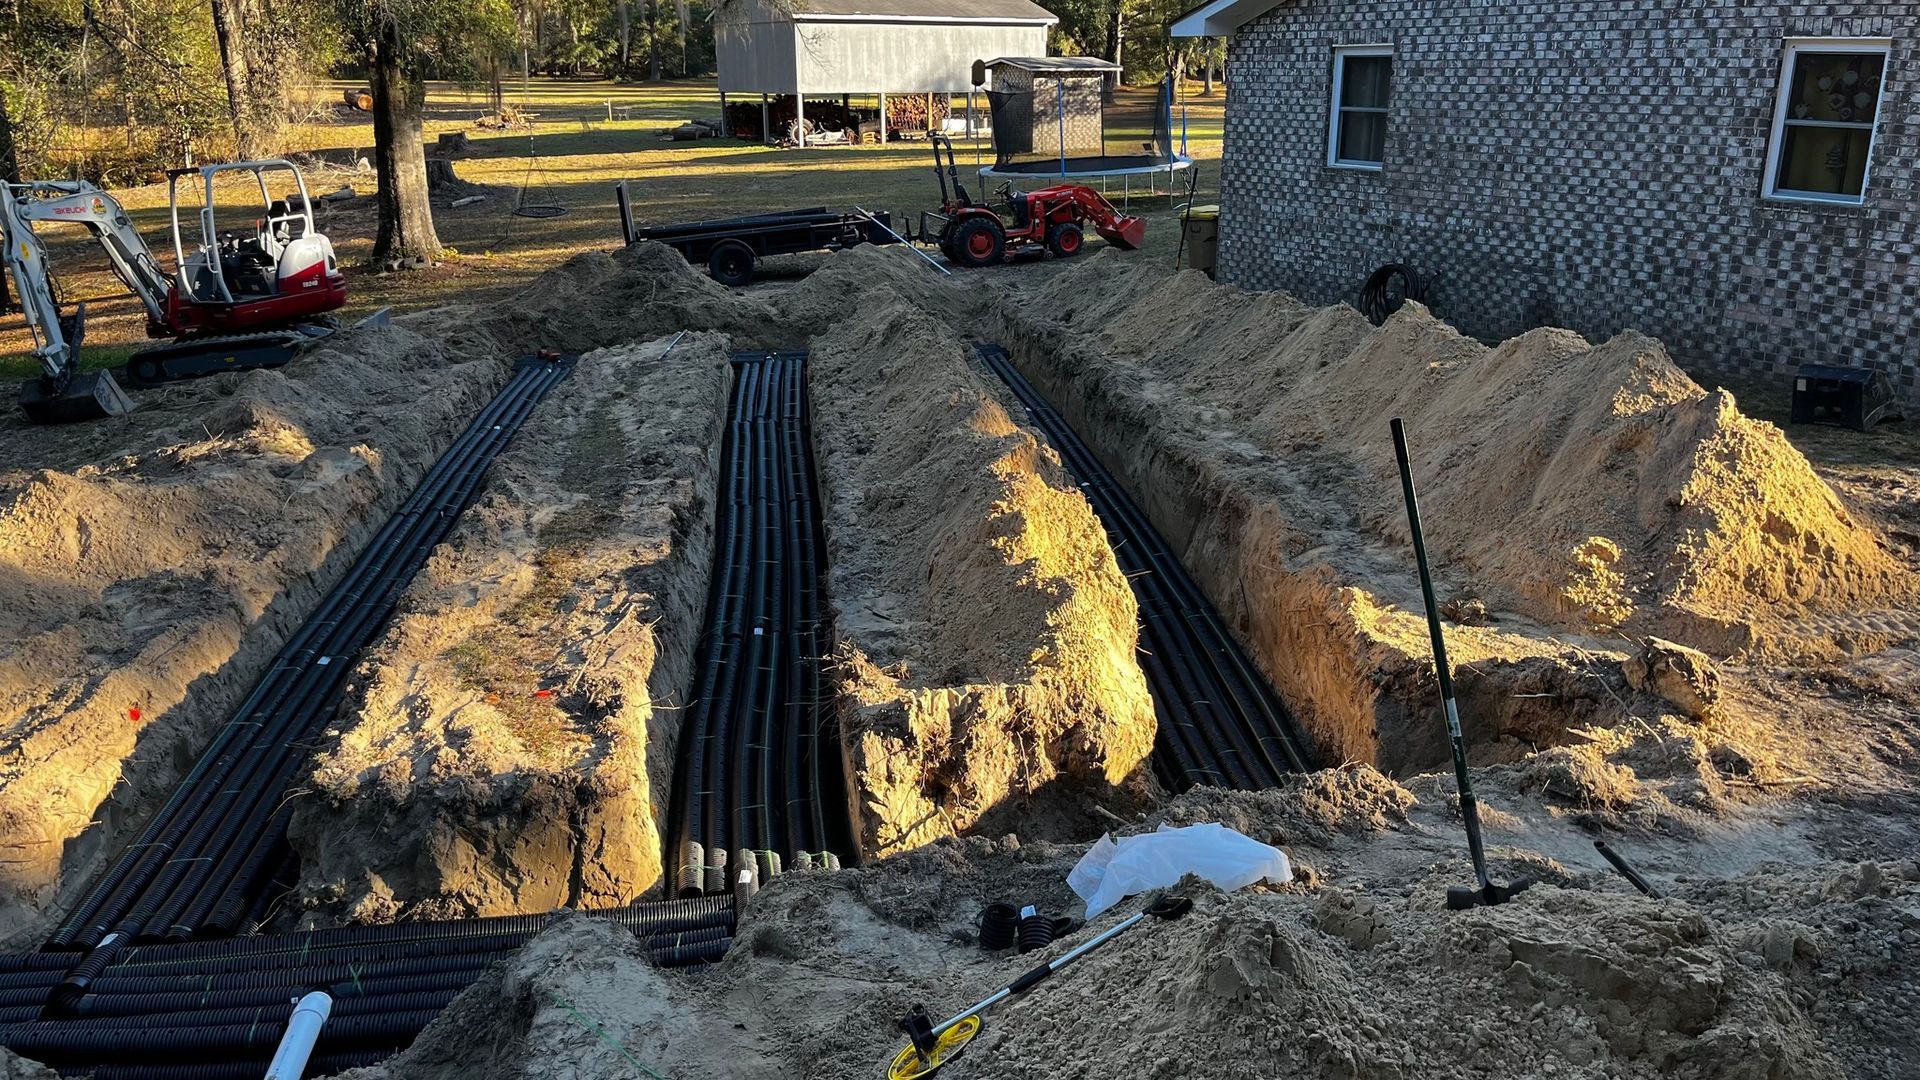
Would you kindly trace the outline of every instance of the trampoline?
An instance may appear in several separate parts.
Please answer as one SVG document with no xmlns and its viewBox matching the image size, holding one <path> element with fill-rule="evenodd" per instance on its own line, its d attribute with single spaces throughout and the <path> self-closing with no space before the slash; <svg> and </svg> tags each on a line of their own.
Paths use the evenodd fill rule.
<svg viewBox="0 0 1920 1080">
<path fill-rule="evenodd" d="M 1173 135 L 1173 83 L 1170 77 L 1160 84 L 1151 140 L 1132 144 L 1144 153 L 1109 153 L 1102 88 L 1106 76 L 1120 72 L 1119 66 L 1095 58 L 1077 57 L 1001 58 L 984 65 L 993 72 L 994 86 L 986 92 L 992 116 L 994 164 L 978 168 L 980 190 L 987 190 L 992 179 L 1071 179 L 1084 182 L 1120 180 L 1125 199 L 1135 178 L 1152 179 L 1164 173 L 1169 189 L 1177 187 L 1176 173 L 1191 167 L 1183 116 L 1177 152 Z"/>
</svg>

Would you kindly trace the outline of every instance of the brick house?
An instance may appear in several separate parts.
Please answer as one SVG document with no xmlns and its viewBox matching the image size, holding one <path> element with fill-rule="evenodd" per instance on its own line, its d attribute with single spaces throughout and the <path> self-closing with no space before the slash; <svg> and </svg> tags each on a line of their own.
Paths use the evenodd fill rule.
<svg viewBox="0 0 1920 1080">
<path fill-rule="evenodd" d="M 1765 373 L 1812 361 L 1885 369 L 1906 398 L 1920 397 L 1920 0 L 1770 4 L 1727 0 L 1216 0 L 1178 18 L 1175 35 L 1230 37 L 1218 277 L 1239 286 L 1279 288 L 1319 303 L 1353 299 L 1367 273 L 1384 262 L 1407 262 L 1429 279 L 1429 305 L 1467 333 L 1493 340 L 1551 323 L 1600 339 L 1628 326 L 1660 337 L 1680 361 L 1703 371 Z"/>
</svg>

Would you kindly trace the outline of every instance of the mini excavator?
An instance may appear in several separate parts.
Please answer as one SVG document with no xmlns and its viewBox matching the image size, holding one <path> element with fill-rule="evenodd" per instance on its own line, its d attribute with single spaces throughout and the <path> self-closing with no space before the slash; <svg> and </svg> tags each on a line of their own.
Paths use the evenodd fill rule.
<svg viewBox="0 0 1920 1080">
<path fill-rule="evenodd" d="M 206 165 L 169 172 L 169 201 L 176 271 L 165 272 L 134 228 L 124 208 L 108 193 L 84 181 L 40 181 L 0 186 L 0 239 L 43 373 L 23 386 L 19 402 L 31 421 L 49 423 L 122 415 L 135 405 L 109 371 L 79 371 L 85 304 L 64 315 L 55 294 L 44 243 L 32 228 L 34 222 L 68 222 L 86 227 L 102 246 L 116 275 L 144 305 L 149 337 L 170 341 L 130 356 L 123 376 L 137 388 L 228 371 L 278 366 L 287 362 L 299 347 L 338 328 L 328 314 L 346 304 L 345 281 L 328 238 L 316 230 L 304 179 L 295 165 L 279 159 Z M 231 172 L 252 175 L 264 209 L 249 231 L 221 231 L 216 226 L 216 179 Z M 198 203 L 199 248 L 189 256 L 181 221 L 182 186 L 191 188 Z M 277 199 L 269 193 L 269 177 L 290 173 L 294 190 Z"/>
<path fill-rule="evenodd" d="M 1025 193 L 1013 190 L 1011 181 L 1004 182 L 995 192 L 1007 205 L 1010 221 L 983 202 L 975 202 L 959 179 L 951 138 L 938 132 L 928 135 L 934 151 L 936 177 L 941 189 L 942 206 L 938 215 L 923 214 L 922 235 L 933 235 L 928 219 L 940 217 L 937 244 L 950 263 L 964 267 L 984 267 L 1024 255 L 1064 258 L 1078 254 L 1084 245 L 1084 225 L 1089 225 L 1109 243 L 1126 250 L 1138 249 L 1145 237 L 1145 219 L 1123 213 L 1094 188 L 1085 185 L 1064 183 Z"/>
</svg>

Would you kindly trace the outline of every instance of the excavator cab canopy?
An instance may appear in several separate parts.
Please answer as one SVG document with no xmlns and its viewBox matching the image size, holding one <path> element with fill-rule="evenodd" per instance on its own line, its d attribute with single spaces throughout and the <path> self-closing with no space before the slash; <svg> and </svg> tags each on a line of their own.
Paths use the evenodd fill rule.
<svg viewBox="0 0 1920 1080">
<path fill-rule="evenodd" d="M 271 271 L 292 241 L 316 235 L 309 195 L 300 170 L 284 158 L 267 160 L 212 164 L 169 171 L 169 203 L 180 299 L 190 304 L 232 304 L 272 293 Z M 255 221 L 252 236 L 220 229 L 217 178 L 230 173 L 251 174 L 259 193 L 261 216 Z M 198 199 L 199 248 L 190 256 L 186 249 L 186 233 L 181 224 L 182 181 Z M 269 174 L 285 172 L 294 184 L 283 198 L 275 198 L 270 189 Z"/>
</svg>

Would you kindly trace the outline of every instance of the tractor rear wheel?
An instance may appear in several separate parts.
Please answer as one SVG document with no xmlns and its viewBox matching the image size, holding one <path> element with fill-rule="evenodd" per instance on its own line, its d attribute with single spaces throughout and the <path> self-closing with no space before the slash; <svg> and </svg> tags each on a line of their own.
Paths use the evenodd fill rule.
<svg viewBox="0 0 1920 1080">
<path fill-rule="evenodd" d="M 964 267 L 984 267 L 1002 262 L 1005 256 L 1006 238 L 1004 227 L 996 218 L 972 217 L 960 223 L 952 235 L 952 245 L 957 263 Z"/>
<path fill-rule="evenodd" d="M 1047 249 L 1055 258 L 1067 258 L 1076 255 L 1082 250 L 1084 239 L 1082 228 L 1077 223 L 1065 222 L 1050 227 L 1047 237 Z"/>
</svg>

